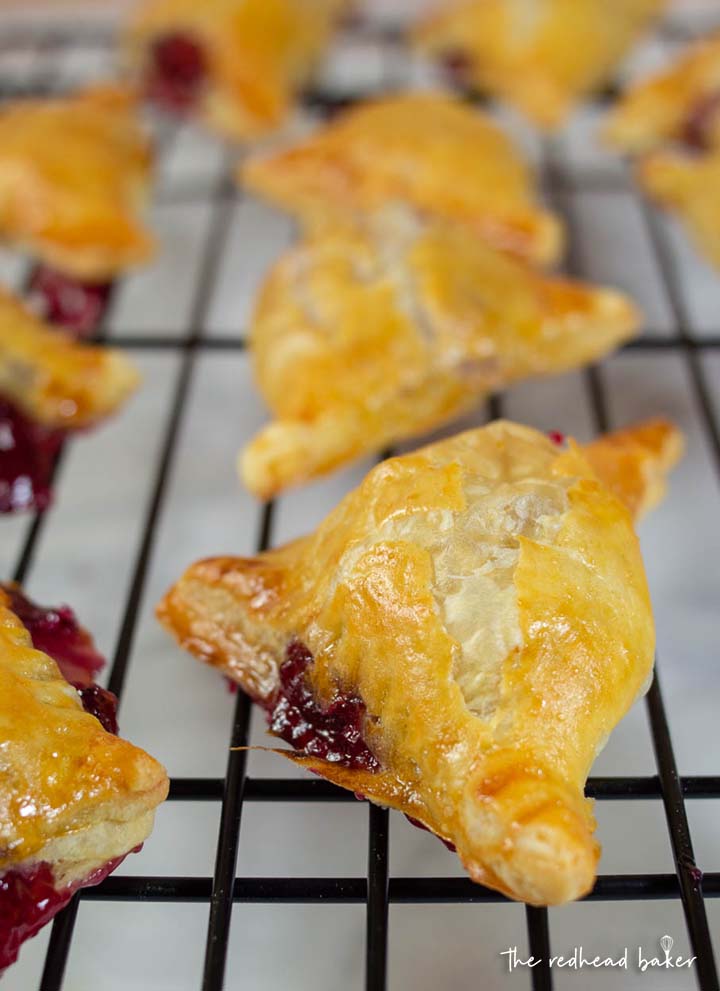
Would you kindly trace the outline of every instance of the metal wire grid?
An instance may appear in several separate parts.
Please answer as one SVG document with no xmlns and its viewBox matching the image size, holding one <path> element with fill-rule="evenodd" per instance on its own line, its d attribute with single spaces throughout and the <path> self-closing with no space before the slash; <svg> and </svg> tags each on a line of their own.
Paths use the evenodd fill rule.
<svg viewBox="0 0 720 991">
<path fill-rule="evenodd" d="M 210 905 L 202 991 L 216 991 L 223 987 L 233 903 L 364 903 L 366 907 L 365 987 L 370 991 L 385 989 L 388 945 L 388 908 L 390 903 L 501 902 L 504 897 L 460 877 L 388 877 L 388 811 L 368 804 L 369 835 L 366 877 L 236 877 L 236 866 L 243 808 L 246 802 L 356 802 L 353 796 L 320 779 L 272 779 L 248 777 L 245 751 L 230 749 L 224 778 L 175 778 L 171 783 L 169 801 L 222 803 L 214 877 L 134 876 L 113 875 L 95 888 L 84 889 L 54 921 L 40 984 L 41 991 L 58 991 L 62 986 L 80 900 L 199 902 Z M 695 861 L 684 799 L 720 799 L 720 774 L 679 778 L 659 680 L 657 674 L 645 701 L 658 773 L 649 776 L 591 777 L 585 790 L 589 796 L 607 802 L 662 798 L 677 873 L 601 875 L 587 900 L 606 901 L 681 899 L 695 963 L 697 982 L 702 991 L 718 991 L 718 981 L 704 899 L 720 896 L 720 872 L 701 874 Z M 143 524 L 107 685 L 118 697 L 122 695 L 166 491 L 198 356 L 206 351 L 243 349 L 243 339 L 207 339 L 203 334 L 214 281 L 228 234 L 227 198 L 232 195 L 233 183 L 228 168 L 212 190 L 212 216 L 195 293 L 188 336 L 124 333 L 112 339 L 113 346 L 171 350 L 179 354 L 180 362 Z M 682 356 L 690 376 L 707 440 L 720 473 L 720 432 L 700 353 L 720 349 L 720 333 L 695 338 L 666 236 L 654 213 L 643 203 L 643 216 L 673 310 L 674 337 L 651 333 L 625 346 L 629 350 L 670 350 Z M 607 178 L 587 172 L 579 178 L 565 169 L 557 144 L 552 139 L 544 143 L 542 177 L 547 197 L 566 220 L 570 235 L 566 269 L 580 273 L 571 195 L 576 184 L 601 191 L 616 188 Z M 533 991 L 547 991 L 553 987 L 547 910 L 525 907 L 529 951 L 544 962 L 529 972 Z M 19 582 L 27 580 L 48 514 L 32 518 L 11 577 Z M 603 372 L 597 367 L 588 369 L 584 377 L 597 432 L 609 427 Z M 243 693 L 238 693 L 228 746 L 241 748 L 248 740 L 251 703 Z M 51 71 L 16 85 L 0 77 L 0 96 L 52 91 L 57 85 Z M 23 35 L 22 44 L 54 54 L 79 40 L 61 32 Z M 261 551 L 272 544 L 274 503 L 263 507 L 255 549 Z M 308 95 L 308 104 L 323 115 L 359 96 Z M 399 41 L 393 32 L 384 32 L 389 78 L 399 83 L 393 49 Z M 108 35 L 83 33 L 81 44 L 107 46 Z M 490 417 L 502 416 L 503 398 L 495 395 L 487 404 Z M 190 187 L 181 194 L 190 200 L 208 191 Z"/>
</svg>

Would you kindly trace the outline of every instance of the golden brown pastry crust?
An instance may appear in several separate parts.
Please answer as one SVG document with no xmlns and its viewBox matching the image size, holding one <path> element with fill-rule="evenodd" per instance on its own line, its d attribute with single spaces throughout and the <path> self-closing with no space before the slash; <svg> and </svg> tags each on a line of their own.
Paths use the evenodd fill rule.
<svg viewBox="0 0 720 991">
<path fill-rule="evenodd" d="M 287 252 L 274 267 L 262 289 L 250 331 L 256 379 L 274 418 L 247 446 L 240 461 L 245 485 L 263 499 L 369 452 L 432 429 L 478 403 L 486 394 L 527 376 L 560 372 L 593 361 L 633 334 L 640 320 L 634 304 L 621 293 L 542 274 L 488 246 L 456 224 L 421 222 L 407 210 L 387 208 L 362 226 L 332 225 Z"/>
<path fill-rule="evenodd" d="M 335 21 L 346 4 L 345 0 L 207 0 L 201 4 L 194 0 L 145 0 L 137 8 L 127 28 L 126 45 L 132 71 L 139 81 L 146 73 L 153 42 L 164 36 L 181 33 L 197 41 L 207 62 L 207 79 L 194 112 L 213 129 L 231 138 L 241 139 L 252 137 L 277 127 L 290 111 L 295 94 L 307 80 L 329 41 Z"/>
<path fill-rule="evenodd" d="M 693 136 L 708 146 L 717 147 L 720 143 L 720 32 L 691 45 L 668 69 L 637 82 L 628 89 L 609 115 L 606 124 L 606 137 L 612 144 L 630 153 L 641 153 L 667 143 L 682 142 L 693 142 Z M 704 112 L 709 118 L 704 121 L 699 119 Z"/>
<path fill-rule="evenodd" d="M 154 808 L 166 797 L 168 786 L 166 772 L 155 760 L 131 744 L 105 731 L 95 717 L 84 712 L 78 693 L 63 679 L 55 662 L 32 646 L 31 636 L 10 609 L 7 595 L 0 589 L 0 723 L 4 756 L 0 770 L 0 872 L 42 861 L 50 863 L 58 886 L 79 881 L 107 862 L 125 854 L 144 840 L 151 830 Z"/>
<path fill-rule="evenodd" d="M 716 266 L 720 267 L 720 146 L 707 153 L 697 156 L 674 150 L 650 152 L 639 161 L 637 168 L 638 179 L 649 195 L 660 204 L 674 211 L 686 225 L 700 251 Z"/>
<path fill-rule="evenodd" d="M 107 87 L 65 98 L 26 100 L 5 104 L 0 110 L 0 235 L 40 259 L 70 275 L 89 281 L 104 281 L 130 266 L 146 261 L 155 249 L 153 239 L 140 222 L 139 213 L 149 176 L 151 160 L 149 143 L 135 120 L 130 93 Z"/>
<path fill-rule="evenodd" d="M 655 418 L 633 427 L 606 435 L 584 447 L 585 457 L 605 486 L 626 504 L 635 519 L 639 519 L 663 500 L 666 489 L 666 476 L 683 455 L 684 445 L 682 434 L 665 418 Z"/>
<path fill-rule="evenodd" d="M 451 96 L 438 93 L 414 92 L 384 98 L 359 105 L 301 142 L 277 153 L 249 158 L 241 168 L 240 177 L 249 188 L 303 218 L 310 225 L 322 224 L 334 214 L 364 214 L 394 201 L 405 203 L 422 213 L 467 224 L 495 247 L 539 263 L 551 263 L 558 258 L 563 243 L 559 220 L 537 204 L 529 170 L 506 135 L 488 117 Z"/>
<path fill-rule="evenodd" d="M 11 294 L 0 288 L 0 395 L 10 399 L 34 420 L 47 426 L 61 428 L 76 428 L 88 426 L 114 412 L 138 386 L 139 376 L 132 364 L 118 351 L 77 342 L 73 337 L 59 329 L 48 326 Z"/>
<path fill-rule="evenodd" d="M 514 104 L 534 122 L 545 129 L 560 125 L 577 101 L 606 82 L 615 67 L 651 21 L 666 6 L 666 0 L 501 0 L 453 0 L 442 4 L 414 32 L 414 41 L 420 50 L 435 56 L 447 56 L 461 61 L 469 82 L 482 90 L 498 95 Z"/>
<path fill-rule="evenodd" d="M 562 450 L 536 430 L 500 421 L 378 465 L 310 536 L 250 559 L 220 558 L 195 563 L 158 605 L 159 619 L 186 649 L 231 677 L 259 701 L 269 706 L 279 689 L 279 672 L 289 642 L 299 639 L 315 657 L 306 674 L 315 698 L 326 706 L 339 694 L 360 697 L 366 708 L 361 732 L 382 768 L 377 774 L 291 753 L 291 758 L 341 785 L 411 815 L 454 844 L 472 879 L 534 904 L 556 904 L 584 895 L 593 885 L 598 855 L 591 804 L 582 794 L 589 767 L 614 726 L 648 684 L 653 664 L 654 629 L 643 567 L 629 510 L 598 478 L 578 446 Z M 625 496 L 624 475 L 611 461 L 616 451 L 625 467 L 649 457 L 646 428 L 594 444 L 593 457 L 600 467 L 610 463 L 613 488 Z M 636 503 L 638 471 L 629 470 L 628 501 Z"/>
</svg>

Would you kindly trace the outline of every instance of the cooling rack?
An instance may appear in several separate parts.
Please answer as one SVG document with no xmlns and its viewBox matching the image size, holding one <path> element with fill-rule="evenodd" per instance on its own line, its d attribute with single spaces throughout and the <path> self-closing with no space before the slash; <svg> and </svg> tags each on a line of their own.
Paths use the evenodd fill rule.
<svg viewBox="0 0 720 991">
<path fill-rule="evenodd" d="M 4 978 L 10 989 L 129 985 L 145 988 L 314 987 L 406 988 L 412 969 L 393 960 L 394 913 L 402 906 L 433 906 L 430 956 L 417 946 L 411 951 L 446 968 L 412 980 L 415 987 L 467 987 L 447 960 L 457 949 L 450 906 L 490 904 L 496 919 L 508 904 L 502 896 L 471 883 L 431 837 L 422 836 L 324 781 L 279 769 L 266 755 L 228 749 L 264 740 L 246 695 L 219 694 L 216 678 L 184 661 L 152 626 L 151 609 L 159 591 L 198 553 L 260 550 L 310 527 L 364 471 L 364 466 L 259 509 L 237 490 L 230 455 L 263 418 L 251 391 L 243 336 L 252 292 L 265 266 L 293 234 L 290 222 L 246 197 L 232 179 L 233 156 L 189 129 L 156 121 L 159 156 L 156 215 L 167 248 L 156 266 L 117 285 L 99 337 L 134 353 L 146 372 L 147 388 L 127 417 L 66 449 L 57 466 L 57 505 L 52 511 L 29 520 L 5 521 L 0 561 L 5 573 L 48 601 L 68 598 L 109 651 L 108 687 L 122 699 L 121 720 L 125 734 L 170 764 L 197 772 L 173 774 L 169 799 L 146 851 L 96 888 L 84 889 L 46 932 L 24 948 L 21 962 Z M 567 134 L 541 141 L 499 111 L 537 165 L 546 198 L 564 216 L 570 234 L 566 270 L 625 285 L 638 296 L 648 315 L 648 330 L 605 365 L 493 397 L 471 423 L 505 414 L 586 437 L 632 417 L 664 411 L 678 418 L 689 437 L 689 468 L 648 535 L 648 568 L 660 584 L 659 643 L 661 675 L 682 702 L 687 679 L 709 679 L 693 689 L 698 716 L 670 707 L 683 747 L 678 761 L 659 675 L 630 718 L 631 733 L 620 727 L 605 764 L 614 773 L 590 778 L 586 794 L 598 800 L 599 817 L 614 802 L 622 811 L 613 834 L 634 839 L 637 863 L 600 877 L 586 901 L 558 912 L 513 905 L 512 940 L 543 963 L 510 976 L 500 972 L 499 944 L 490 948 L 496 962 L 475 974 L 483 987 L 679 987 L 719 988 L 713 946 L 720 882 L 717 836 L 720 808 L 720 751 L 711 714 L 720 680 L 692 657 L 710 646 L 717 605 L 717 539 L 704 525 L 716 523 L 720 456 L 720 280 L 696 259 L 677 230 L 639 197 L 624 166 L 589 143 L 604 97 Z M 595 984 L 572 983 L 548 964 L 552 951 L 573 932 L 592 937 L 566 920 L 584 918 L 585 906 L 632 902 L 640 919 L 661 901 L 682 909 L 686 933 L 676 923 L 675 938 L 697 957 L 693 970 L 684 975 L 601 975 Z M 349 950 L 322 979 L 291 959 L 275 982 L 249 966 L 247 945 L 228 971 L 228 955 L 245 934 L 232 929 L 241 907 L 282 906 L 364 906 L 364 921 L 353 913 Z M 107 71 L 113 37 L 104 26 L 69 29 L 60 24 L 8 30 L 0 41 L 0 97 L 59 92 Z M 426 80 L 391 28 L 356 23 L 341 40 L 321 86 L 304 100 L 307 119 L 323 118 L 371 92 Z M 277 817 L 299 806 L 337 824 L 352 840 L 323 869 L 282 873 L 237 871 L 247 830 L 273 844 Z M 174 953 L 203 934 L 188 970 L 170 972 L 160 947 L 160 915 L 135 923 L 152 904 L 165 914 L 181 905 L 195 906 L 191 920 L 177 914 Z M 421 856 L 447 873 L 402 874 L 391 868 L 391 830 L 402 828 L 401 843 L 423 844 Z M 202 809 L 195 834 L 207 840 L 201 856 L 189 855 L 187 868 L 134 874 L 189 852 L 178 817 L 162 825 L 175 807 L 185 819 Z M 674 870 L 642 869 L 644 834 L 663 820 Z M 137 942 L 121 966 L 94 944 L 104 926 L 106 945 L 123 925 Z M 367 820 L 366 871 L 348 874 L 345 864 L 357 862 L 358 819 Z M 0 274 L 20 287 L 26 275 L 17 257 L 1 257 Z M 640 774 L 633 741 L 645 733 L 655 765 Z M 278 929 L 279 943 L 268 924 L 270 952 L 280 958 L 300 952 Z M 684 569 L 703 576 L 684 591 L 688 601 L 670 602 Z M 83 933 L 103 904 L 129 910 Z M 677 25 L 667 27 L 658 45 L 671 44 L 684 35 Z M 699 821 L 703 856 L 694 856 L 692 822 Z M 686 619 L 676 630 L 668 616 L 675 607 Z M 610 235 L 621 214 L 623 235 L 619 242 Z M 495 924 L 484 914 L 476 939 Z M 666 931 L 668 916 L 659 915 L 657 937 Z M 332 939 L 333 923 L 325 914 L 322 925 Z M 81 954 L 92 954 L 91 968 L 83 969 Z M 679 762 L 699 772 L 679 775 Z M 321 968 L 322 938 L 313 965 Z M 696 819 L 700 803 L 711 813 Z"/>
</svg>

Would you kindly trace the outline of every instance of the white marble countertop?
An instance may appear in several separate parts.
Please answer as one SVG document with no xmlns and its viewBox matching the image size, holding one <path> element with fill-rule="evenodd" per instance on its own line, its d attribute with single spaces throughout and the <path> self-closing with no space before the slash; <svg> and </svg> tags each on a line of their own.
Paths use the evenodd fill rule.
<svg viewBox="0 0 720 991">
<path fill-rule="evenodd" d="M 163 760 L 172 776 L 223 776 L 234 703 L 223 682 L 176 648 L 153 619 L 153 604 L 191 559 L 212 554 L 253 552 L 260 509 L 239 486 L 234 467 L 236 452 L 265 419 L 243 351 L 228 349 L 200 353 L 195 361 L 156 529 L 120 714 L 123 734 Z M 672 480 L 668 499 L 643 525 L 641 535 L 656 613 L 662 681 L 679 768 L 683 775 L 720 774 L 718 619 L 720 600 L 720 469 L 683 350 L 623 351 L 602 364 L 600 376 L 613 425 L 661 412 L 676 420 L 687 435 L 687 454 Z M 211 339 L 239 339 L 244 333 L 254 292 L 265 268 L 293 235 L 289 220 L 241 193 L 212 197 L 230 159 L 206 134 L 184 126 L 171 138 L 159 164 L 152 219 L 164 247 L 155 263 L 122 283 L 111 314 L 110 337 L 140 334 L 182 338 L 197 326 Z M 183 360 L 181 351 L 157 348 L 132 351 L 145 376 L 143 389 L 122 416 L 72 445 L 62 465 L 55 507 L 48 515 L 27 585 L 40 602 L 69 601 L 110 658 L 114 652 Z M 677 335 L 677 316 L 659 270 L 643 211 L 622 165 L 595 144 L 596 111 L 578 113 L 556 142 L 563 169 L 576 178 L 569 208 L 577 231 L 576 263 L 585 276 L 615 283 L 633 292 L 646 309 L 649 335 L 670 339 Z M 81 902 L 64 986 L 71 991 L 182 991 L 199 988 L 207 925 L 207 904 L 102 903 Z M 226 986 L 251 991 L 359 991 L 363 984 L 364 906 L 235 904 Z M 512 944 L 526 950 L 525 910 L 514 904 L 390 906 L 389 987 L 394 991 L 528 988 L 528 971 L 505 974 L 500 952 Z M 365 876 L 368 811 L 361 803 L 320 805 L 249 803 L 243 809 L 238 876 Z M 654 950 L 662 933 L 673 934 L 678 952 L 689 954 L 680 901 L 584 903 L 549 912 L 555 953 L 580 945 L 603 954 L 641 945 Z M 129 858 L 120 870 L 131 874 L 212 876 L 220 804 L 174 802 L 161 807 L 155 832 L 140 856 Z M 662 803 L 649 801 L 597 803 L 603 874 L 674 871 Z M 584 372 L 514 387 L 502 398 L 504 414 L 543 428 L 561 428 L 586 439 L 596 430 Z M 661 220 L 676 269 L 690 334 L 699 339 L 720 335 L 720 276 L 697 258 L 672 220 Z M 282 542 L 313 527 L 366 470 L 363 463 L 278 501 L 272 540 Z M 394 876 L 462 876 L 460 865 L 434 838 L 392 815 L 389 869 Z M 620 726 L 594 768 L 597 775 L 654 774 L 655 766 L 645 706 L 639 703 Z M 557 989 L 691 989 L 693 973 L 642 974 L 630 971 L 557 971 Z M 350 45 L 332 57 L 327 76 L 337 88 L 379 84 L 383 57 L 369 45 Z M 705 871 L 720 871 L 720 801 L 687 801 L 698 864 Z M 48 929 L 28 945 L 3 981 L 4 991 L 26 991 L 39 985 Z M 73 80 L 108 70 L 105 50 L 56 52 L 54 72 Z M 1 520 L 0 567 L 8 575 L 29 524 L 26 519 Z M 720 416 L 720 352 L 709 348 L 698 352 L 716 422 Z M 195 308 L 205 249 L 219 232 L 222 260 L 210 271 L 208 305 Z M 247 763 L 251 777 L 300 774 L 269 754 L 252 752 Z M 514 117 L 501 117 L 541 164 L 544 148 Z M 0 256 L 0 277 L 17 284 L 23 276 L 23 262 L 7 253 Z M 392 70 L 422 85 L 428 70 L 399 59 Z M 636 67 L 653 64 L 667 52 L 653 41 L 634 59 Z M 720 903 L 709 901 L 710 919 L 719 956 Z M 265 743 L 262 716 L 253 715 L 252 743 Z M 463 422 L 480 423 L 487 414 L 482 410 Z M 30 71 L 16 52 L 19 73 Z"/>
</svg>

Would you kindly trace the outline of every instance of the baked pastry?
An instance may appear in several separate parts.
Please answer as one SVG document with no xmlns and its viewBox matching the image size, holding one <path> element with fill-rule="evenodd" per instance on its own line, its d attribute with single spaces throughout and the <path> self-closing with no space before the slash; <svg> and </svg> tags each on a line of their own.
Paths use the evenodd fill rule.
<svg viewBox="0 0 720 991">
<path fill-rule="evenodd" d="M 6 291 L 0 289 L 0 484 L 0 512 L 31 508 L 45 509 L 51 499 L 50 480 L 54 461 L 67 431 L 92 426 L 116 410 L 138 386 L 139 374 L 121 352 L 75 342 L 68 333 L 45 324 L 24 305 Z"/>
<path fill-rule="evenodd" d="M 406 203 L 421 213 L 466 223 L 495 247 L 539 263 L 552 263 L 560 254 L 562 235 L 559 219 L 538 205 L 529 171 L 508 137 L 486 115 L 450 96 L 438 93 L 414 92 L 388 97 L 357 106 L 298 144 L 271 154 L 250 157 L 241 168 L 240 177 L 250 190 L 299 215 L 313 227 L 335 213 L 360 215 L 394 201 Z"/>
<path fill-rule="evenodd" d="M 92 676 L 102 660 L 69 609 L 43 610 L 33 604 L 15 587 L 0 588 L 0 716 L 3 756 L 0 777 L 0 970 L 15 961 L 20 946 L 65 906 L 78 888 L 98 883 L 147 838 L 152 827 L 155 808 L 167 795 L 168 783 L 164 769 L 147 754 L 102 728 L 112 714 L 113 696 L 92 684 Z M 79 680 L 79 691 L 67 682 L 66 676 Z M 52 655 L 37 649 L 39 641 Z"/>
<path fill-rule="evenodd" d="M 661 205 L 677 213 L 688 228 L 698 247 L 714 265 L 720 266 L 720 145 L 716 149 L 700 155 L 691 155 L 678 150 L 659 150 L 648 153 L 638 162 L 637 173 L 640 183 L 649 195 Z"/>
<path fill-rule="evenodd" d="M 297 91 L 305 84 L 329 41 L 336 18 L 346 4 L 344 0 L 212 0 L 199 4 L 191 0 L 148 0 L 138 6 L 125 34 L 128 57 L 133 73 L 149 98 L 174 112 L 193 113 L 215 130 L 232 138 L 245 139 L 279 126 L 289 111 Z"/>
<path fill-rule="evenodd" d="M 496 94 L 514 104 L 535 123 L 544 128 L 552 128 L 562 123 L 576 102 L 605 84 L 618 63 L 649 24 L 665 8 L 666 0 L 452 0 L 442 3 L 421 22 L 414 32 L 415 45 L 422 51 L 442 60 L 451 77 L 463 85 Z"/>
<path fill-rule="evenodd" d="M 703 150 L 720 147 L 720 32 L 693 44 L 669 68 L 631 86 L 612 110 L 606 123 L 606 136 L 611 143 L 629 153 L 641 153 L 669 143 L 683 145 L 694 150 Z"/>
<path fill-rule="evenodd" d="M 361 227 L 336 224 L 310 236 L 279 259 L 261 291 L 251 327 L 251 346 L 257 382 L 274 418 L 247 446 L 241 458 L 241 474 L 249 490 L 265 499 L 289 486 L 327 472 L 343 463 L 400 440 L 426 432 L 474 406 L 491 391 L 528 376 L 564 371 L 597 359 L 637 331 L 640 313 L 622 293 L 542 274 L 492 248 L 456 224 L 420 221 L 410 210 L 395 207 L 380 212 Z"/>
<path fill-rule="evenodd" d="M 4 104 L 0 111 L 0 236 L 31 253 L 34 258 L 82 282 L 103 282 L 112 279 L 118 272 L 150 258 L 155 242 L 141 223 L 139 213 L 151 165 L 150 146 L 134 117 L 131 95 L 123 91 L 106 87 L 63 98 L 24 100 Z"/>
<path fill-rule="evenodd" d="M 679 455 L 680 436 L 669 423 L 648 424 L 593 444 L 588 455 L 572 441 L 562 447 L 534 429 L 499 421 L 375 466 L 357 490 L 348 495 L 313 534 L 253 558 L 217 558 L 193 564 L 158 606 L 158 617 L 182 646 L 238 683 L 267 713 L 271 732 L 293 745 L 295 752 L 280 751 L 295 762 L 382 805 L 398 808 L 454 846 L 473 880 L 533 904 L 557 904 L 584 895 L 593 885 L 599 852 L 590 802 L 582 794 L 590 766 L 613 728 L 648 685 L 653 665 L 654 629 L 643 566 L 629 508 L 646 501 L 637 484 L 646 478 L 656 494 L 658 477 Z"/>
<path fill-rule="evenodd" d="M 90 426 L 115 411 L 137 387 L 140 376 L 129 360 L 119 351 L 107 347 L 78 343 L 68 334 L 46 324 L 10 293 L 0 288 L 0 395 L 16 404 L 24 413 L 43 425 L 58 428 L 78 428 Z"/>
</svg>

